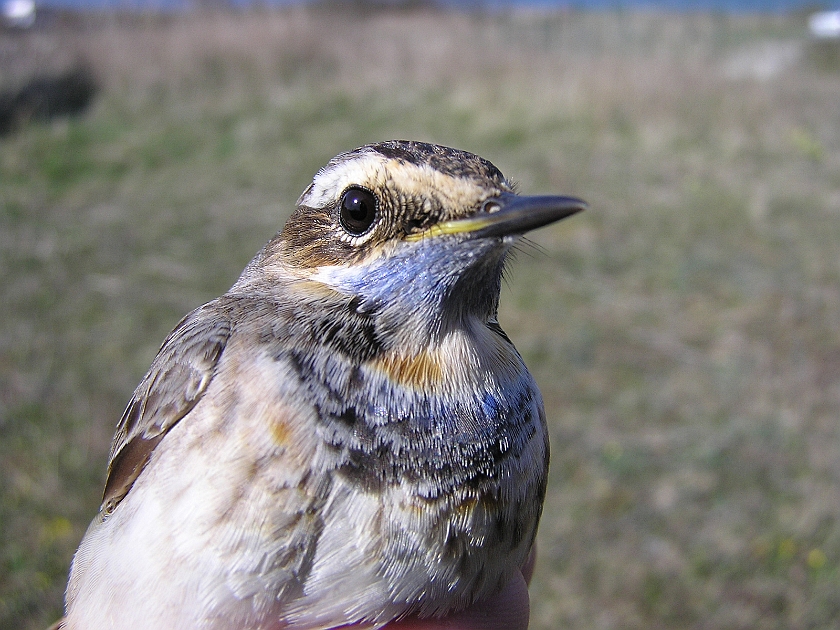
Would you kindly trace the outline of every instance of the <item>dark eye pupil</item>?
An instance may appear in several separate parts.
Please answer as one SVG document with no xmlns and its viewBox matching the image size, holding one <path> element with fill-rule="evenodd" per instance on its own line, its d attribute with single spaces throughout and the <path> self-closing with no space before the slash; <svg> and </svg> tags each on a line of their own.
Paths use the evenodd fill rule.
<svg viewBox="0 0 840 630">
<path fill-rule="evenodd" d="M 372 193 L 363 189 L 351 188 L 344 193 L 341 200 L 340 215 L 340 221 L 345 230 L 354 235 L 360 235 L 364 233 L 370 228 L 374 221 L 376 213 L 376 201 Z"/>
</svg>

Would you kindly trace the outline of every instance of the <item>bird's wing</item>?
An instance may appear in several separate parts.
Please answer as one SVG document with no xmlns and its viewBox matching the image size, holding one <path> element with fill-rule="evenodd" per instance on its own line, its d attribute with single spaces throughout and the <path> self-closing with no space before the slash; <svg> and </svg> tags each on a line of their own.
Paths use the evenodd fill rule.
<svg viewBox="0 0 840 630">
<path fill-rule="evenodd" d="M 107 516 L 127 494 L 149 460 L 154 449 L 170 429 L 190 412 L 202 397 L 214 375 L 216 365 L 231 334 L 231 323 L 225 313 L 212 302 L 185 316 L 164 341 L 149 370 L 136 389 L 119 422 L 110 453 L 108 471 L 101 510 Z"/>
</svg>

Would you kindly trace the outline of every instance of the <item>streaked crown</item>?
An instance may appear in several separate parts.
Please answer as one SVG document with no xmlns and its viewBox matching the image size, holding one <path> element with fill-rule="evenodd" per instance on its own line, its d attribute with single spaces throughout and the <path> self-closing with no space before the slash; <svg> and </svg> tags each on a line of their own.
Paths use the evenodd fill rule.
<svg viewBox="0 0 840 630">
<path fill-rule="evenodd" d="M 514 189 L 495 166 L 485 159 L 465 151 L 414 141 L 388 141 L 369 145 L 338 155 L 317 173 L 312 183 L 299 198 L 296 210 L 282 231 L 291 259 L 302 266 L 342 265 L 360 261 L 392 241 L 420 234 L 434 225 L 467 217 L 475 212 L 485 200 Z"/>
</svg>

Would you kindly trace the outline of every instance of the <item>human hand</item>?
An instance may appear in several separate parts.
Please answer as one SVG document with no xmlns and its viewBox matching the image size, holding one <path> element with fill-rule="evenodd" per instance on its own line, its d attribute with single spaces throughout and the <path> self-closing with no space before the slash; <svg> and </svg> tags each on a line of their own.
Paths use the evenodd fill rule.
<svg viewBox="0 0 840 630">
<path fill-rule="evenodd" d="M 387 625 L 383 630 L 526 630 L 528 626 L 530 608 L 529 603 L 528 586 L 534 567 L 536 556 L 533 550 L 522 570 L 516 573 L 505 588 L 491 599 L 479 602 L 465 610 L 442 619 L 408 619 Z"/>
</svg>

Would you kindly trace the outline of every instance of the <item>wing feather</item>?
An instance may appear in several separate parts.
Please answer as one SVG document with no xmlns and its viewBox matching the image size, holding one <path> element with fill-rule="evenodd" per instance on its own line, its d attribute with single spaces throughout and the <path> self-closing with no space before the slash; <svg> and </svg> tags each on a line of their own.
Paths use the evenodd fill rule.
<svg viewBox="0 0 840 630">
<path fill-rule="evenodd" d="M 170 429 L 187 415 L 199 401 L 212 379 L 218 361 L 231 334 L 231 320 L 216 302 L 210 302 L 185 316 L 164 341 L 150 368 L 136 389 L 119 422 L 110 453 L 108 471 L 101 510 L 107 516 L 127 494 L 149 460 L 155 448 Z"/>
</svg>

